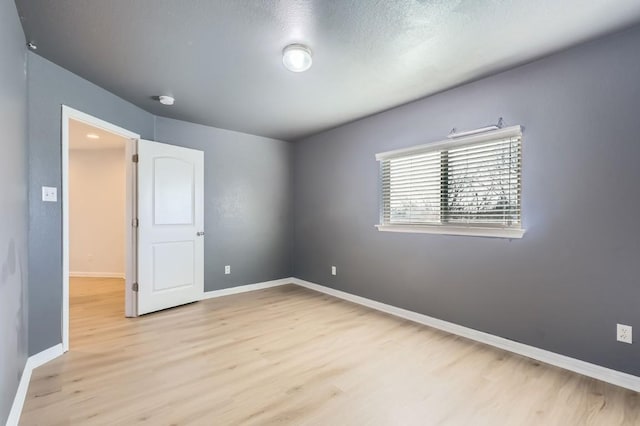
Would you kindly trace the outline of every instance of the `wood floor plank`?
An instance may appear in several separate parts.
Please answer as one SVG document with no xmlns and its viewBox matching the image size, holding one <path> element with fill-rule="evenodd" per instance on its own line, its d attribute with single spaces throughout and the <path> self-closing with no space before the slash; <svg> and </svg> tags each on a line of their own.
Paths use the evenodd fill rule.
<svg viewBox="0 0 640 426">
<path fill-rule="evenodd" d="M 640 425 L 640 396 L 636 393 L 325 295 L 292 285 L 213 299 L 132 319 L 123 318 L 124 282 L 116 279 L 71 279 L 71 351 L 34 371 L 21 420 L 21 425 L 239 425 L 562 425 Z"/>
</svg>

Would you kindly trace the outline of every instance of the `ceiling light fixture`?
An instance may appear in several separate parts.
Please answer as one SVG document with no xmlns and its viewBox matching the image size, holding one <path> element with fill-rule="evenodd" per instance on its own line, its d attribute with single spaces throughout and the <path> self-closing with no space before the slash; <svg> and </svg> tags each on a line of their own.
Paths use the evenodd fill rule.
<svg viewBox="0 0 640 426">
<path fill-rule="evenodd" d="M 92 139 L 99 139 L 100 137 L 100 136 L 94 133 L 89 133 L 85 136 L 87 136 L 87 138 Z"/>
<path fill-rule="evenodd" d="M 158 97 L 159 102 L 164 105 L 168 105 L 169 106 L 174 104 L 175 100 L 173 97 L 166 95 L 162 95 Z"/>
<path fill-rule="evenodd" d="M 312 52 L 308 47 L 301 44 L 292 44 L 285 47 L 283 51 L 283 65 L 289 70 L 293 72 L 303 72 L 309 69 L 312 64 Z"/>
</svg>

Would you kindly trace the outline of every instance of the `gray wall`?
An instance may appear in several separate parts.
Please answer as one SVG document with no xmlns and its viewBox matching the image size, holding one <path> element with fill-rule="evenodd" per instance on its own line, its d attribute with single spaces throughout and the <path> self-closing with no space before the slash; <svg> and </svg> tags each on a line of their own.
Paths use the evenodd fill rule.
<svg viewBox="0 0 640 426">
<path fill-rule="evenodd" d="M 37 55 L 28 53 L 30 189 L 30 232 L 29 353 L 34 354 L 61 342 L 62 264 L 62 204 L 41 202 L 41 186 L 61 186 L 61 104 L 67 105 L 142 135 L 146 139 L 162 141 L 205 151 L 205 242 L 205 290 L 212 290 L 290 276 L 291 223 L 290 182 L 292 149 L 290 143 L 162 118 L 155 117 Z M 232 265 L 232 275 L 224 275 L 224 265 Z"/>
<path fill-rule="evenodd" d="M 503 73 L 309 138 L 292 147 L 287 143 L 153 116 L 40 57 L 29 52 L 29 258 L 29 353 L 36 353 L 61 342 L 61 205 L 40 202 L 40 186 L 61 186 L 60 105 L 65 104 L 141 134 L 147 138 L 204 150 L 207 169 L 205 178 L 206 290 L 211 290 L 290 276 L 295 276 L 640 376 L 640 346 L 615 343 L 615 322 L 639 326 L 640 237 L 637 225 L 639 166 L 640 59 L 635 51 L 640 42 L 639 27 Z M 376 152 L 442 139 L 452 127 L 468 129 L 494 122 L 498 116 L 525 126 L 523 216 L 527 233 L 522 241 L 471 237 L 380 233 L 372 227 L 378 221 Z M 0 365 L 11 365 L 8 388 L 3 375 L 2 390 L 13 391 L 24 360 L 24 343 L 20 343 L 25 305 L 18 302 L 24 293 L 24 180 L 14 179 L 24 172 L 24 83 L 22 38 L 12 5 L 7 24 L 2 23 L 3 40 L 15 40 L 2 54 L 0 82 L 5 138 L 1 170 L 12 177 L 1 181 L 10 197 L 0 210 L 0 249 L 7 248 L 1 291 L 11 290 L 14 327 L 1 331 L 16 340 Z M 233 273 L 225 277 L 222 267 L 231 264 Z M 330 276 L 330 265 L 338 266 L 338 277 Z"/>
<path fill-rule="evenodd" d="M 30 280 L 29 303 L 29 354 L 35 354 L 61 342 L 62 264 L 62 206 L 60 194 L 62 176 L 61 171 L 61 104 L 66 105 L 97 117 L 149 138 L 153 137 L 154 117 L 150 114 L 35 54 L 28 53 L 28 71 L 29 175 L 29 274 Z M 56 186 L 59 190 L 58 204 L 41 202 L 41 186 Z"/>
<path fill-rule="evenodd" d="M 27 357 L 27 222 L 28 218 L 27 203 L 27 138 L 26 134 L 27 102 L 27 91 L 25 70 L 26 58 L 25 39 L 13 1 L 1 0 L 0 6 L 0 121 L 2 154 L 0 156 L 0 192 L 1 196 L 0 209 L 0 424 L 4 424 L 9 413 Z"/>
<path fill-rule="evenodd" d="M 616 343 L 616 322 L 640 327 L 640 227 L 637 220 L 640 209 L 640 54 L 640 27 L 568 50 L 563 53 L 316 135 L 294 145 L 294 211 L 295 217 L 294 276 L 625 372 L 640 375 L 640 344 Z M 523 220 L 527 232 L 522 240 L 378 232 L 373 226 L 378 222 L 378 167 L 374 153 L 443 139 L 453 126 L 463 131 L 496 122 L 501 115 L 508 123 L 525 125 L 523 145 Z M 337 265 L 338 276 L 330 276 L 330 265 Z"/>
<path fill-rule="evenodd" d="M 209 291 L 246 284 L 283 278 L 291 276 L 290 250 L 292 243 L 291 168 L 292 145 L 288 142 L 158 117 L 156 121 L 156 140 L 205 151 L 205 290 Z M 231 275 L 224 275 L 224 265 L 231 265 Z"/>
</svg>

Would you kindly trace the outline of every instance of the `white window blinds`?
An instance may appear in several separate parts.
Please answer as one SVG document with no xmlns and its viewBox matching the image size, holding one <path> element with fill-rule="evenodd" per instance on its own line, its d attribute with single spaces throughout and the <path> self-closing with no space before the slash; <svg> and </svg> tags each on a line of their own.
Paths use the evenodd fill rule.
<svg viewBox="0 0 640 426">
<path fill-rule="evenodd" d="M 521 230 L 521 147 L 522 135 L 520 125 L 477 135 L 380 154 L 376 157 L 381 163 L 381 226 L 388 229 L 399 225 L 404 230 L 415 227 L 452 227 L 506 229 Z M 522 236 L 517 231 L 506 236 Z M 494 236 L 490 232 L 481 235 Z"/>
</svg>

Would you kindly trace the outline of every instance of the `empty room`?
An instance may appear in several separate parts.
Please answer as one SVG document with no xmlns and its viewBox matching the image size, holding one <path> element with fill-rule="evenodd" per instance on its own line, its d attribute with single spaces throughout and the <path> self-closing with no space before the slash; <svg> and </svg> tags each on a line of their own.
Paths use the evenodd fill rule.
<svg viewBox="0 0 640 426">
<path fill-rule="evenodd" d="M 409 0 L 152 1 L 0 0 L 0 197 L 0 425 L 640 425 L 640 166 L 640 0 L 501 1 Z"/>
</svg>

